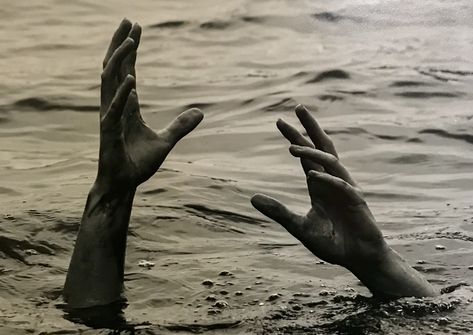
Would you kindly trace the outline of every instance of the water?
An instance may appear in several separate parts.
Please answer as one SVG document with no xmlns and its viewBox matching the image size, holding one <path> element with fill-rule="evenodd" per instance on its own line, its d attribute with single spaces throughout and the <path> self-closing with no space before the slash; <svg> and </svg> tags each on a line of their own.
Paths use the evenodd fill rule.
<svg viewBox="0 0 473 335">
<path fill-rule="evenodd" d="M 66 320 L 60 295 L 86 195 L 95 176 L 98 144 L 98 91 L 101 61 L 113 31 L 124 16 L 143 24 L 144 32 L 138 60 L 138 84 L 144 117 L 151 126 L 159 129 L 187 107 L 198 106 L 206 113 L 204 123 L 176 147 L 158 174 L 140 188 L 136 196 L 127 251 L 126 282 L 129 305 L 125 312 L 129 325 L 136 324 L 136 333 L 293 334 L 468 334 L 473 327 L 472 291 L 467 285 L 434 299 L 417 300 L 407 299 L 381 305 L 362 297 L 369 294 L 348 271 L 320 262 L 279 226 L 265 219 L 250 206 L 249 199 L 254 192 L 264 192 L 281 200 L 297 211 L 306 211 L 309 205 L 301 168 L 286 150 L 288 146 L 274 126 L 278 117 L 294 122 L 293 107 L 300 102 L 310 107 L 333 138 L 343 160 L 366 193 L 368 201 L 389 243 L 439 288 L 471 282 L 473 259 L 473 178 L 472 95 L 473 73 L 473 5 L 467 0 L 445 1 L 304 1 L 300 0 L 178 1 L 73 1 L 46 0 L 2 2 L 0 84 L 0 334 L 104 334 L 106 330 L 97 330 Z M 206 298 L 212 294 L 229 304 L 219 313 Z M 137 266 L 141 259 L 156 263 L 150 270 Z M 207 278 L 217 283 L 210 289 L 201 284 Z M 272 302 L 266 299 L 275 292 L 282 295 Z M 233 276 L 218 276 L 225 269 Z M 440 243 L 446 250 L 434 249 Z"/>
</svg>

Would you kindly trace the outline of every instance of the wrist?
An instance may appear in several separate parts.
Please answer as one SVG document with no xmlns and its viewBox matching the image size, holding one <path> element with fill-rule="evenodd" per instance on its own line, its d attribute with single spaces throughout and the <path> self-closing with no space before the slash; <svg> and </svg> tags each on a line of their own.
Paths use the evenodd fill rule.
<svg viewBox="0 0 473 335">
<path fill-rule="evenodd" d="M 125 218 L 130 216 L 133 201 L 136 190 L 134 187 L 112 187 L 108 184 L 106 184 L 96 181 L 92 186 L 87 199 L 87 203 L 84 212 L 83 222 L 96 222 L 104 221 L 113 223 L 127 221 Z M 87 218 L 91 219 L 96 216 L 98 220 L 84 220 Z M 123 219 L 119 217 L 123 215 Z"/>
<path fill-rule="evenodd" d="M 136 186 L 134 186 L 130 183 L 126 183 L 118 181 L 108 180 L 104 178 L 97 177 L 92 186 L 90 190 L 89 194 L 110 200 L 126 198 L 131 194 L 134 195 L 136 191 Z"/>
<path fill-rule="evenodd" d="M 389 299 L 403 297 L 413 296 L 417 297 L 434 296 L 438 294 L 431 284 L 418 272 L 410 266 L 406 260 L 386 244 L 384 250 L 380 251 L 379 256 L 372 261 L 358 264 L 350 269 L 353 273 L 373 294 L 373 296 L 383 299 Z"/>
</svg>

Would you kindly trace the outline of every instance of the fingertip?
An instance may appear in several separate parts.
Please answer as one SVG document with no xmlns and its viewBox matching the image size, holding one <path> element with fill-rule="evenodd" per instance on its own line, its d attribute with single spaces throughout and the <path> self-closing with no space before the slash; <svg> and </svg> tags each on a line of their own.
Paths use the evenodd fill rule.
<svg viewBox="0 0 473 335">
<path fill-rule="evenodd" d="M 292 155 L 296 156 L 302 152 L 303 148 L 301 146 L 292 144 L 291 146 L 290 144 L 289 151 Z"/>
<path fill-rule="evenodd" d="M 300 104 L 298 104 L 295 108 L 296 115 L 298 113 L 299 113 L 307 111 L 307 109 L 304 105 Z"/>
<path fill-rule="evenodd" d="M 132 27 L 134 28 L 137 33 L 141 33 L 142 29 L 141 25 L 139 23 L 135 22 Z"/>
<path fill-rule="evenodd" d="M 138 23 L 134 23 L 132 27 L 128 37 L 132 38 L 134 42 L 134 48 L 137 49 L 139 45 L 141 37 L 142 32 L 142 28 Z"/>
<path fill-rule="evenodd" d="M 307 173 L 307 177 L 308 179 L 313 178 L 317 178 L 321 176 L 323 174 L 320 172 L 315 170 L 311 170 Z"/>
<path fill-rule="evenodd" d="M 270 197 L 260 193 L 256 193 L 250 200 L 250 201 L 254 208 L 261 212 L 263 214 L 267 216 L 271 216 L 275 211 L 277 201 Z"/>
<path fill-rule="evenodd" d="M 135 77 L 131 74 L 127 74 L 127 76 L 125 78 L 125 83 L 127 84 L 131 84 L 135 82 Z"/>
<path fill-rule="evenodd" d="M 186 113 L 188 113 L 195 117 L 200 117 L 201 119 L 204 118 L 204 115 L 202 111 L 198 108 L 191 108 L 186 111 Z"/>
<path fill-rule="evenodd" d="M 130 26 L 132 25 L 131 21 L 126 17 L 124 17 L 121 22 L 120 25 L 126 26 L 124 25 Z"/>
<path fill-rule="evenodd" d="M 187 120 L 188 126 L 187 124 L 186 128 L 191 127 L 189 128 L 193 129 L 203 120 L 204 116 L 203 112 L 200 109 L 196 108 L 192 108 L 187 110 L 180 115 L 184 116 L 183 120 Z"/>
<path fill-rule="evenodd" d="M 260 202 L 266 198 L 268 197 L 264 195 L 259 193 L 255 193 L 250 200 L 253 206 L 256 208 L 256 204 Z"/>
<path fill-rule="evenodd" d="M 303 118 L 309 115 L 310 115 L 310 113 L 308 109 L 303 105 L 299 104 L 301 105 L 296 106 L 295 112 L 297 117 L 301 120 Z"/>
<path fill-rule="evenodd" d="M 281 118 L 279 118 L 276 123 L 277 128 L 280 129 L 284 127 L 287 123 Z"/>
</svg>

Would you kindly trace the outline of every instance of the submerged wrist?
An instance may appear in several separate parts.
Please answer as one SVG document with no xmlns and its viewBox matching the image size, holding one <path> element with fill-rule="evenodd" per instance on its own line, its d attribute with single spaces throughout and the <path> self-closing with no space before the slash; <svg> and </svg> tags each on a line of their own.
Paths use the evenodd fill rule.
<svg viewBox="0 0 473 335">
<path fill-rule="evenodd" d="M 373 296 L 383 299 L 389 299 L 412 296 L 419 297 L 434 296 L 439 294 L 428 281 L 424 277 L 424 276 L 411 267 L 409 263 L 394 250 L 386 244 L 385 250 L 380 251 L 380 256 L 370 262 L 366 262 L 353 267 L 350 269 L 361 282 L 372 292 Z"/>
</svg>

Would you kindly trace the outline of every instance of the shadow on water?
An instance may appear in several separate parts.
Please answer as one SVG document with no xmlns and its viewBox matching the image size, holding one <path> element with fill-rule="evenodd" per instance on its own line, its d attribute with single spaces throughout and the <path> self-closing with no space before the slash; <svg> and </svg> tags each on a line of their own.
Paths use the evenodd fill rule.
<svg viewBox="0 0 473 335">
<path fill-rule="evenodd" d="M 69 321 L 80 324 L 82 324 L 95 329 L 99 329 L 103 328 L 120 331 L 134 331 L 137 326 L 149 325 L 146 323 L 132 323 L 126 320 L 124 313 L 124 310 L 127 306 L 126 302 L 122 301 L 114 303 L 108 305 L 85 308 L 75 308 L 73 309 L 69 308 L 65 305 L 56 306 L 64 311 L 64 318 Z"/>
</svg>

